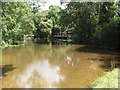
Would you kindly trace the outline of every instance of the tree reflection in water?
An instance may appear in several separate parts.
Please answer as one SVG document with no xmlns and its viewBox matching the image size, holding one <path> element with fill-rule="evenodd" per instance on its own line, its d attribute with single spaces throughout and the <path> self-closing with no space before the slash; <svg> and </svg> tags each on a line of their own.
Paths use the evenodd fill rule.
<svg viewBox="0 0 120 90">
<path fill-rule="evenodd" d="M 58 66 L 51 66 L 48 61 L 47 59 L 39 62 L 35 62 L 28 66 L 27 68 L 22 75 L 20 75 L 16 82 L 17 82 L 17 83 L 19 87 L 28 88 L 36 87 L 47 88 L 59 87 L 59 82 L 62 81 L 63 81 L 63 77 L 64 76 L 60 75 L 60 67 Z"/>
</svg>

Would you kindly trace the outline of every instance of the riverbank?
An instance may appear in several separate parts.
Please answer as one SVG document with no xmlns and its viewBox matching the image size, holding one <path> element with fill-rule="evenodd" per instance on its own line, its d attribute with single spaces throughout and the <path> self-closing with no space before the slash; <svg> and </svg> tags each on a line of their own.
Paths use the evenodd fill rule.
<svg viewBox="0 0 120 90">
<path fill-rule="evenodd" d="M 103 76 L 99 78 L 95 81 L 92 83 L 90 87 L 93 88 L 118 88 L 118 80 L 119 76 L 118 72 L 119 74 L 119 69 L 118 68 L 113 70 L 109 72 L 108 72 Z"/>
<path fill-rule="evenodd" d="M 10 47 L 17 47 L 26 45 L 28 43 L 23 43 L 21 44 L 15 45 L 11 45 L 7 44 L 0 46 L 0 49 L 4 49 Z"/>
</svg>

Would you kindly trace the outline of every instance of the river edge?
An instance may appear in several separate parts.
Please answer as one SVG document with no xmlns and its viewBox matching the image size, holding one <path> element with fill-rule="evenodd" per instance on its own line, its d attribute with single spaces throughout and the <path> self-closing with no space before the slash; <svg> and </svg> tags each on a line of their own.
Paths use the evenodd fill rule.
<svg viewBox="0 0 120 90">
<path fill-rule="evenodd" d="M 112 71 L 106 72 L 106 74 L 104 76 L 100 77 L 92 83 L 89 87 L 92 88 L 119 88 L 119 83 L 118 83 L 120 76 L 119 75 L 119 71 L 120 69 L 118 68 L 113 69 Z"/>
<path fill-rule="evenodd" d="M 5 46 L 0 46 L 0 49 L 3 50 L 7 48 L 14 47 L 18 47 L 27 45 L 26 41 L 25 43 L 20 44 L 16 45 L 10 45 L 6 44 Z"/>
</svg>

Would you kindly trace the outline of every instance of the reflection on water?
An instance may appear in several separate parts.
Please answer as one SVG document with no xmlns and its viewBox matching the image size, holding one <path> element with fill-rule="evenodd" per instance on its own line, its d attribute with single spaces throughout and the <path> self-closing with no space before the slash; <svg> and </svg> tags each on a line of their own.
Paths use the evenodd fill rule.
<svg viewBox="0 0 120 90">
<path fill-rule="evenodd" d="M 98 77 L 103 75 L 105 71 L 105 64 L 106 66 L 109 65 L 110 64 L 107 60 L 106 63 L 103 61 L 98 61 L 93 59 L 95 59 L 101 57 L 99 56 L 112 57 L 116 54 L 104 53 L 100 52 L 100 53 L 96 51 L 97 52 L 90 52 L 90 49 L 89 52 L 85 49 L 85 53 L 84 50 L 84 48 L 80 49 L 79 48 L 83 47 L 83 45 L 70 45 L 66 46 L 58 45 L 54 45 L 34 44 L 29 44 L 29 45 L 21 47 L 14 48 L 10 48 L 3 50 L 2 55 L 2 65 L 11 65 L 3 70 L 5 70 L 4 73 L 6 76 L 2 78 L 3 80 L 2 84 L 3 88 L 29 88 L 39 88 L 46 87 L 44 88 L 51 87 L 70 88 L 85 88 L 89 86 L 92 82 L 98 78 Z M 14 65 L 15 69 L 11 68 L 13 67 Z"/>
<path fill-rule="evenodd" d="M 67 63 L 72 65 L 73 66 L 74 65 L 72 61 L 72 58 L 69 56 L 67 56 L 66 59 Z"/>
<path fill-rule="evenodd" d="M 91 63 L 89 67 L 90 68 L 94 69 L 95 71 L 97 68 L 96 64 L 94 64 L 94 63 L 91 59 L 90 63 Z"/>
<path fill-rule="evenodd" d="M 52 88 L 50 87 L 54 88 L 52 87 L 58 87 L 60 81 L 64 79 L 63 78 L 60 74 L 60 67 L 58 66 L 51 66 L 48 61 L 47 59 L 41 62 L 35 62 L 28 66 L 27 68 L 22 75 L 19 76 L 19 78 L 17 78 L 17 83 L 19 86 L 20 87 L 22 86 L 24 88 L 28 88 L 35 87 L 36 84 L 37 86 L 38 87 L 45 87 Z"/>
</svg>

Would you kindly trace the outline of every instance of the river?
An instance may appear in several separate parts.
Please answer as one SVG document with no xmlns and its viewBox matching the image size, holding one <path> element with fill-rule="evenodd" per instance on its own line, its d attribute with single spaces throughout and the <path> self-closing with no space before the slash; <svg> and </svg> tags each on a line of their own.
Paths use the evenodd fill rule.
<svg viewBox="0 0 120 90">
<path fill-rule="evenodd" d="M 101 56 L 112 57 L 118 54 L 116 53 L 98 50 L 88 50 L 82 47 L 85 45 L 73 45 L 75 44 L 69 45 L 57 45 L 43 44 L 39 44 L 31 43 L 31 44 L 24 46 L 13 48 L 8 48 L 3 50 L 2 53 L 2 64 L 3 72 L 1 78 L 2 76 L 2 87 L 5 88 L 86 88 L 94 81 L 99 77 L 104 75 L 106 71 L 105 71 L 107 67 L 104 66 L 108 65 L 109 68 L 110 61 L 106 61 L 100 60 L 99 59 Z"/>
</svg>

